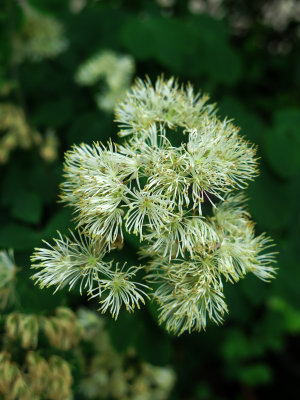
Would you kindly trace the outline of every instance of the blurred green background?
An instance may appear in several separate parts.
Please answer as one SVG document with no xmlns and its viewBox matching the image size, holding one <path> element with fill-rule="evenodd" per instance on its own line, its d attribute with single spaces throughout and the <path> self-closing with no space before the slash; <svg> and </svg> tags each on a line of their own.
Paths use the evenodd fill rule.
<svg viewBox="0 0 300 400">
<path fill-rule="evenodd" d="M 171 365 L 176 372 L 177 380 L 170 399 L 191 400 L 300 398 L 300 273 L 299 256 L 300 204 L 300 7 L 298 1 L 282 0 L 156 0 L 110 0 L 31 0 L 26 2 L 41 14 L 54 17 L 62 24 L 65 44 L 57 56 L 16 58 L 20 36 L 24 47 L 29 34 L 23 31 L 26 20 L 22 1 L 0 0 L 0 144 L 8 129 L 1 106 L 9 104 L 24 113 L 24 122 L 33 130 L 39 132 L 39 138 L 20 148 L 16 145 L 0 166 L 1 203 L 0 214 L 0 249 L 15 248 L 16 263 L 20 268 L 16 287 L 20 298 L 18 309 L 24 313 L 50 313 L 59 305 L 68 306 L 75 310 L 82 305 L 95 309 L 96 305 L 75 293 L 63 291 L 53 295 L 51 290 L 39 290 L 30 279 L 30 256 L 34 247 L 41 245 L 41 239 L 51 240 L 58 230 L 65 233 L 72 224 L 72 212 L 57 203 L 62 175 L 63 153 L 75 143 L 114 140 L 119 140 L 113 114 L 98 108 L 94 96 L 99 88 L 79 86 L 74 79 L 78 66 L 102 49 L 133 57 L 136 67 L 135 76 L 144 78 L 147 74 L 154 81 L 158 75 L 175 76 L 183 83 L 191 81 L 195 88 L 209 93 L 213 102 L 217 102 L 220 116 L 234 119 L 244 136 L 259 146 L 260 176 L 248 187 L 249 210 L 256 223 L 257 233 L 265 231 L 275 240 L 278 254 L 278 276 L 269 285 L 250 275 L 236 285 L 226 284 L 225 291 L 230 311 L 222 326 L 209 326 L 205 332 L 173 337 L 157 326 L 154 309 L 151 304 L 131 316 L 123 311 L 116 322 L 107 317 L 108 330 L 113 345 L 119 353 L 133 346 L 140 358 L 155 365 Z M 55 153 L 43 158 L 40 143 L 52 138 L 54 142 L 48 147 Z M 125 243 L 128 260 L 136 262 L 135 243 Z"/>
</svg>

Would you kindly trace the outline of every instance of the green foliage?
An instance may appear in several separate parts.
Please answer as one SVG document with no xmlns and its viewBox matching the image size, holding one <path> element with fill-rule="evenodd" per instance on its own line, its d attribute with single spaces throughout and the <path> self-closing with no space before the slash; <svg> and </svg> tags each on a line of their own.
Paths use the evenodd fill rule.
<svg viewBox="0 0 300 400">
<path fill-rule="evenodd" d="M 274 113 L 271 128 L 266 132 L 265 139 L 265 144 L 266 154 L 273 169 L 280 177 L 287 178 L 292 178 L 298 176 L 300 169 L 300 159 L 299 155 L 300 151 L 300 136 L 299 132 L 300 120 L 300 109 L 287 108 L 285 109 L 280 109 Z"/>
<path fill-rule="evenodd" d="M 49 59 L 14 61 L 13 43 L 22 32 L 25 20 L 24 12 L 17 1 L 0 0 L 0 102 L 16 106 L 25 113 L 26 123 L 44 139 L 49 129 L 54 129 L 59 142 L 57 161 L 48 164 L 40 155 L 39 144 L 28 148 L 14 147 L 5 164 L 0 165 L 0 248 L 14 248 L 19 277 L 15 289 L 21 300 L 14 305 L 18 313 L 53 314 L 57 306 L 69 306 L 75 311 L 85 303 L 87 298 L 64 291 L 54 297 L 51 290 L 39 291 L 29 279 L 29 258 L 33 247 L 41 246 L 41 238 L 49 239 L 56 235 L 56 228 L 66 234 L 73 216 L 70 211 L 61 209 L 56 203 L 62 178 L 61 165 L 64 152 L 74 143 L 117 140 L 112 116 L 96 108 L 93 89 L 77 85 L 74 78 L 80 64 L 97 52 L 108 50 L 133 57 L 136 64 L 136 75 L 143 77 L 147 74 L 154 79 L 162 72 L 167 78 L 175 74 L 182 81 L 191 80 L 195 88 L 210 92 L 213 101 L 218 101 L 220 116 L 235 119 L 243 136 L 259 145 L 261 176 L 248 187 L 249 209 L 256 223 L 257 234 L 266 231 L 278 245 L 278 278 L 269 286 L 247 278 L 234 287 L 225 284 L 224 291 L 231 313 L 222 327 L 208 326 L 205 333 L 184 335 L 178 339 L 166 335 L 162 328 L 156 326 L 155 305 L 149 303 L 148 310 L 131 315 L 121 313 L 118 321 L 107 323 L 112 344 L 119 353 L 133 348 L 145 361 L 161 365 L 171 364 L 177 373 L 177 384 L 169 399 L 199 399 L 298 398 L 299 342 L 299 236 L 300 154 L 299 143 L 300 75 L 299 38 L 293 14 L 278 34 L 276 24 L 266 24 L 262 14 L 263 5 L 278 3 L 271 1 L 223 1 L 224 18 L 205 14 L 195 15 L 188 10 L 189 1 L 177 0 L 163 7 L 157 2 L 145 0 L 127 1 L 85 1 L 82 10 L 76 13 L 70 10 L 69 1 L 29 0 L 29 4 L 39 12 L 56 19 L 62 26 L 69 47 Z M 73 355 L 60 355 L 71 364 L 73 376 L 79 383 L 83 376 L 82 366 Z M 134 265 L 137 241 L 129 241 L 125 235 L 124 252 Z M 84 345 L 84 353 L 87 358 L 91 351 L 89 345 Z M 75 399 L 85 400 L 83 394 L 76 391 Z M 49 348 L 43 358 L 48 360 L 52 354 Z M 273 5 L 276 15 L 283 17 Z M 1 130 L 0 139 L 6 133 Z"/>
</svg>

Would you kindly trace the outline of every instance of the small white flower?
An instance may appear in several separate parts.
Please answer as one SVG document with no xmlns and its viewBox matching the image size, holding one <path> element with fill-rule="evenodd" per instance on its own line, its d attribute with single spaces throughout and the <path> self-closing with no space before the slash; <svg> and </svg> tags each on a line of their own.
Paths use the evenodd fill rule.
<svg viewBox="0 0 300 400">
<path fill-rule="evenodd" d="M 103 313 L 108 309 L 116 319 L 118 315 L 123 302 L 128 310 L 133 311 L 135 307 L 139 308 L 139 302 L 144 303 L 144 296 L 149 297 L 144 291 L 149 286 L 136 282 L 132 282 L 130 279 L 135 276 L 139 268 L 133 266 L 124 272 L 124 266 L 120 269 L 117 262 L 114 270 L 113 267 L 113 261 L 105 262 L 103 258 L 105 254 L 103 243 L 81 235 L 78 239 L 72 233 L 72 240 L 66 237 L 64 238 L 59 232 L 59 238 L 55 240 L 55 245 L 53 246 L 47 243 L 48 248 L 36 250 L 32 257 L 32 268 L 40 270 L 31 277 L 42 287 L 56 286 L 55 292 L 68 284 L 70 290 L 77 284 L 79 285 L 80 294 L 85 289 L 91 298 L 97 297 L 99 301 L 102 305 L 100 309 Z"/>
<path fill-rule="evenodd" d="M 228 197 L 214 212 L 213 222 L 219 234 L 220 242 L 215 251 L 215 255 L 218 261 L 218 266 L 220 273 L 224 275 L 226 279 L 234 283 L 251 271 L 261 279 L 267 281 L 274 277 L 275 271 L 273 265 L 275 261 L 275 252 L 266 252 L 267 249 L 273 246 L 272 241 L 263 234 L 259 236 L 255 237 L 254 227 L 252 222 L 249 219 L 249 214 L 244 210 L 243 205 L 245 200 L 241 195 Z"/>
<path fill-rule="evenodd" d="M 54 240 L 55 244 L 52 245 L 46 242 L 47 248 L 37 248 L 31 259 L 32 263 L 32 268 L 40 270 L 31 277 L 42 287 L 56 286 L 55 292 L 67 285 L 70 289 L 78 283 L 80 288 L 80 294 L 84 288 L 89 292 L 93 289 L 94 281 L 99 279 L 98 275 L 108 273 L 109 267 L 103 260 L 103 247 L 102 243 L 80 235 L 78 239 L 72 233 L 72 239 L 64 237 L 59 233 L 59 238 Z"/>
<path fill-rule="evenodd" d="M 133 135 L 137 135 L 143 129 L 148 129 L 153 122 L 163 123 L 172 129 L 177 126 L 186 127 L 194 127 L 195 123 L 199 121 L 203 112 L 207 112 L 213 114 L 215 110 L 213 105 L 205 105 L 208 99 L 208 95 L 202 95 L 194 94 L 192 86 L 188 85 L 186 89 L 180 87 L 173 77 L 166 81 L 162 77 L 157 79 L 155 86 L 153 86 L 149 78 L 145 82 L 139 78 L 135 84 L 127 93 L 123 100 L 116 107 L 116 118 L 120 125 L 121 129 L 120 136 Z"/>
<path fill-rule="evenodd" d="M 124 211 L 119 208 L 115 208 L 112 212 L 95 213 L 92 215 L 87 216 L 83 219 L 79 219 L 77 227 L 81 227 L 83 224 L 85 232 L 86 232 L 93 237 L 97 238 L 101 238 L 108 246 L 110 249 L 111 244 L 115 242 L 119 235 L 123 240 L 123 232 L 122 227 Z"/>
<path fill-rule="evenodd" d="M 106 297 L 105 299 L 99 301 L 101 305 L 99 310 L 104 313 L 108 310 L 116 320 L 122 305 L 124 303 L 126 308 L 129 312 L 133 312 L 135 308 L 140 308 L 140 302 L 145 305 L 144 297 L 150 297 L 145 293 L 145 289 L 148 289 L 148 286 L 140 283 L 131 281 L 132 277 L 134 277 L 139 269 L 136 267 L 132 267 L 125 271 L 124 270 L 125 263 L 120 270 L 117 263 L 115 270 L 110 272 L 105 279 L 99 279 L 98 285 L 91 293 L 91 297 Z"/>
<path fill-rule="evenodd" d="M 130 200 L 129 210 L 125 217 L 126 223 L 126 228 L 129 232 L 133 231 L 134 234 L 139 234 L 141 239 L 143 239 L 143 231 L 146 227 L 152 230 L 156 230 L 168 223 L 173 214 L 168 209 L 172 207 L 169 201 L 161 196 L 149 193 L 145 191 L 139 191 L 133 190 L 131 202 Z"/>
<path fill-rule="evenodd" d="M 191 261 L 180 261 L 162 265 L 161 271 L 156 276 L 155 272 L 150 276 L 156 281 L 161 283 L 154 295 L 159 304 L 160 316 L 160 321 L 165 322 L 168 330 L 178 334 L 188 331 L 205 329 L 206 325 L 207 316 L 216 323 L 220 323 L 227 309 L 224 299 L 222 282 L 218 274 L 215 261 L 213 257 L 198 258 Z"/>
</svg>

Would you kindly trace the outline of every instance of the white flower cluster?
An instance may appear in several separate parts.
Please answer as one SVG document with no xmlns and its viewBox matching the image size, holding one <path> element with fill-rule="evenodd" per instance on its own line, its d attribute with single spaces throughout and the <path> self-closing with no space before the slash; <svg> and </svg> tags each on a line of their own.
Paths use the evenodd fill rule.
<svg viewBox="0 0 300 400">
<path fill-rule="evenodd" d="M 128 55 L 120 55 L 108 50 L 96 54 L 81 65 L 78 70 L 75 77 L 76 82 L 81 85 L 92 86 L 99 83 L 102 79 L 105 83 L 105 88 L 100 90 L 96 97 L 96 101 L 100 109 L 107 111 L 112 111 L 116 103 L 124 94 L 130 86 L 135 67 L 134 61 L 132 57 Z"/>
<path fill-rule="evenodd" d="M 300 19 L 300 3 L 296 0 L 273 0 L 263 4 L 262 10 L 262 15 L 263 21 L 265 25 L 270 26 L 277 31 L 282 31 L 288 27 L 291 22 L 299 23 Z"/>
<path fill-rule="evenodd" d="M 29 59 L 32 61 L 39 61 L 45 58 L 53 58 L 68 48 L 68 42 L 64 34 L 64 27 L 57 19 L 49 15 L 41 13 L 32 7 L 25 1 L 20 2 L 24 15 L 24 24 L 18 37 L 16 38 L 15 43 L 14 55 L 17 61 L 21 62 L 25 59 Z"/>
<path fill-rule="evenodd" d="M 123 301 L 131 312 L 142 298 L 144 288 L 129 281 L 137 269 L 122 271 L 102 262 L 104 255 L 119 247 L 123 239 L 124 228 L 129 234 L 137 235 L 143 244 L 140 252 L 142 257 L 152 259 L 145 266 L 148 281 L 155 284 L 154 297 L 159 304 L 160 322 L 165 322 L 168 330 L 180 334 L 184 332 L 205 328 L 207 317 L 219 324 L 227 310 L 224 299 L 222 278 L 234 283 L 250 271 L 265 281 L 271 279 L 274 273 L 272 265 L 274 253 L 264 251 L 272 244 L 265 234 L 255 237 L 253 224 L 243 206 L 244 196 L 233 191 L 244 189 L 257 173 L 255 148 L 238 135 L 238 130 L 229 120 L 218 120 L 214 106 L 207 104 L 207 96 L 194 94 L 192 86 L 182 87 L 173 79 L 166 80 L 159 78 L 154 87 L 150 81 L 139 80 L 116 107 L 116 119 L 120 126 L 120 135 L 128 138 L 121 146 L 110 143 L 106 147 L 101 144 L 75 146 L 66 154 L 65 169 L 65 181 L 62 186 L 62 200 L 74 208 L 77 215 L 77 228 L 84 239 L 70 241 L 61 237 L 50 250 L 38 249 L 33 258 L 36 268 L 43 268 L 35 276 L 42 285 L 56 285 L 58 289 L 67 282 L 71 288 L 80 279 L 80 288 L 86 288 L 91 295 L 100 297 L 103 311 L 109 309 L 115 317 Z"/>
<path fill-rule="evenodd" d="M 32 261 L 38 263 L 31 266 L 36 269 L 42 269 L 32 277 L 39 283 L 41 288 L 52 286 L 56 286 L 56 291 L 67 285 L 71 289 L 77 284 L 79 284 L 81 294 L 85 289 L 91 298 L 97 297 L 100 301 L 101 305 L 100 309 L 103 313 L 109 310 L 113 317 L 117 318 L 122 304 L 124 302 L 128 311 L 133 311 L 135 307 L 139 308 L 139 302 L 144 303 L 144 296 L 147 297 L 143 290 L 147 286 L 138 282 L 134 283 L 129 279 L 134 277 L 139 268 L 137 267 L 131 267 L 124 271 L 124 266 L 120 268 L 117 262 L 115 266 L 112 261 L 106 263 L 103 259 L 106 251 L 104 245 L 98 239 L 90 238 L 80 235 L 78 240 L 72 232 L 70 239 L 59 234 L 59 239 L 55 239 L 55 245 L 51 245 L 47 243 L 47 248 L 36 249 L 35 253 L 32 257 Z"/>
</svg>

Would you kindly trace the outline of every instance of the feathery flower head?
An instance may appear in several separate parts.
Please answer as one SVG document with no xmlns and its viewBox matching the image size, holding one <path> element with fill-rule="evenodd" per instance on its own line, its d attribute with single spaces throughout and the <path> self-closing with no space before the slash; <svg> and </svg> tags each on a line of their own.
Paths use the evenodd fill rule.
<svg viewBox="0 0 300 400">
<path fill-rule="evenodd" d="M 132 135 L 138 136 L 141 130 L 148 129 L 153 123 L 157 123 L 165 125 L 169 128 L 173 129 L 177 127 L 194 129 L 197 126 L 203 114 L 214 115 L 216 110 L 214 105 L 207 104 L 209 97 L 206 95 L 195 94 L 192 86 L 189 83 L 186 88 L 180 87 L 177 81 L 173 77 L 166 81 L 161 76 L 153 86 L 149 78 L 145 81 L 139 78 L 127 93 L 123 100 L 116 107 L 116 120 L 121 126 L 120 136 Z"/>
<path fill-rule="evenodd" d="M 102 245 L 99 241 L 95 241 L 82 235 L 78 238 L 71 232 L 71 238 L 64 237 L 59 233 L 59 238 L 54 240 L 55 244 L 52 245 L 46 242 L 47 248 L 36 249 L 31 258 L 34 269 L 40 270 L 34 274 L 33 277 L 41 288 L 46 287 L 55 286 L 57 290 L 68 285 L 70 289 L 76 284 L 80 283 L 80 294 L 84 288 L 89 292 L 93 289 L 94 280 L 98 280 L 98 274 L 107 272 L 107 265 L 103 261 L 103 254 L 101 250 Z"/>
<path fill-rule="evenodd" d="M 105 279 L 99 279 L 97 287 L 91 291 L 91 297 L 100 296 L 104 295 L 105 299 L 100 301 L 101 306 L 99 310 L 104 313 L 109 310 L 113 317 L 117 319 L 121 306 L 124 302 L 127 311 L 131 312 L 134 311 L 135 307 L 140 308 L 139 302 L 145 304 L 144 297 L 150 297 L 143 291 L 149 287 L 138 282 L 134 282 L 130 280 L 135 276 L 139 269 L 138 267 L 131 267 L 124 271 L 125 263 L 120 269 L 117 262 L 115 269 L 110 272 Z"/>
<path fill-rule="evenodd" d="M 195 94 L 191 85 L 181 86 L 174 79 L 164 80 L 161 76 L 153 86 L 149 79 L 144 82 L 138 79 L 116 107 L 116 120 L 119 124 L 121 136 L 125 137 L 121 145 L 111 143 L 75 146 L 66 155 L 61 200 L 75 210 L 77 226 L 83 239 L 65 239 L 61 237 L 51 249 L 38 249 L 33 258 L 35 268 L 42 268 L 34 277 L 42 286 L 53 285 L 59 288 L 67 284 L 71 287 L 80 281 L 80 291 L 85 289 L 91 297 L 99 297 L 102 312 L 109 310 L 116 319 L 123 303 L 130 312 L 143 301 L 147 287 L 132 280 L 138 270 L 135 266 L 125 270 L 105 261 L 104 257 L 114 250 L 122 248 L 123 236 L 136 235 L 142 243 L 140 255 L 144 258 L 152 260 L 144 266 L 147 281 L 155 285 L 153 297 L 158 303 L 161 323 L 165 323 L 167 330 L 178 334 L 206 328 L 207 318 L 219 324 L 227 310 L 223 292 L 223 280 L 234 283 L 250 272 L 267 281 L 275 275 L 273 266 L 275 253 L 268 250 L 272 245 L 271 240 L 263 234 L 256 238 L 253 224 L 245 207 L 242 191 L 257 174 L 257 161 L 255 157 L 255 147 L 240 136 L 238 128 L 228 119 L 221 120 L 217 117 L 215 106 L 207 103 L 207 95 Z M 92 266 L 89 261 L 91 256 L 96 260 Z"/>
<path fill-rule="evenodd" d="M 136 274 L 139 268 L 133 267 L 124 270 L 125 265 L 120 269 L 117 262 L 114 268 L 113 261 L 104 261 L 103 258 L 105 254 L 105 243 L 85 236 L 82 233 L 77 239 L 73 233 L 70 238 L 62 236 L 59 232 L 59 239 L 55 239 L 55 244 L 51 245 L 46 242 L 48 248 L 36 249 L 31 259 L 33 263 L 32 268 L 39 270 L 32 277 L 41 288 L 45 287 L 56 286 L 56 291 L 67 285 L 71 289 L 78 284 L 81 295 L 84 289 L 91 298 L 97 298 L 102 305 L 100 309 L 103 313 L 108 309 L 116 319 L 122 304 L 124 303 L 127 310 L 133 311 L 135 307 L 139 308 L 139 302 L 144 303 L 144 296 L 149 297 L 145 292 L 148 286 L 131 280 Z M 101 299 L 105 296 L 105 300 Z"/>
</svg>

